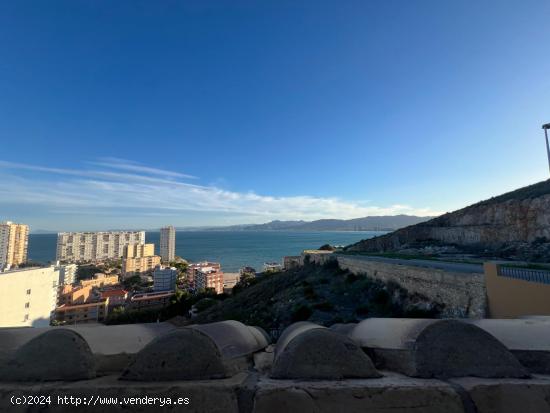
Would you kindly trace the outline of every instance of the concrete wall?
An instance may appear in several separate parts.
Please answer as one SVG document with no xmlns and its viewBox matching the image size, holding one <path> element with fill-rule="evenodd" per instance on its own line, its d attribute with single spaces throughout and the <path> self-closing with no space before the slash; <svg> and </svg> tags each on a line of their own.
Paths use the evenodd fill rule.
<svg viewBox="0 0 550 413">
<path fill-rule="evenodd" d="M 375 377 L 317 380 L 309 377 L 294 379 L 273 378 L 272 369 L 279 361 L 267 341 L 246 339 L 248 329 L 243 324 L 229 335 L 227 330 L 237 322 L 223 322 L 183 329 L 166 324 L 103 326 L 77 326 L 70 329 L 81 334 L 67 334 L 67 329 L 54 327 L 46 329 L 0 329 L 0 362 L 6 362 L 0 368 L 0 412 L 18 412 L 41 411 L 56 412 L 77 411 L 81 413 L 104 411 L 168 411 L 236 413 L 280 413 L 332 412 L 423 413 L 545 413 L 550 412 L 550 376 L 538 373 L 535 377 L 515 378 L 502 374 L 480 378 L 473 376 L 451 376 L 444 378 L 419 378 L 384 369 Z M 374 320 L 379 326 L 365 326 L 360 336 L 386 346 L 387 332 L 397 332 L 401 343 L 416 352 L 418 339 L 430 345 L 428 355 L 434 354 L 444 368 L 452 369 L 465 359 L 447 356 L 456 345 L 478 357 L 479 348 L 492 352 L 498 342 L 489 345 L 486 339 L 479 341 L 479 333 L 471 334 L 470 328 L 455 329 L 451 324 L 464 324 L 454 320 L 369 319 L 368 325 Z M 124 376 L 125 369 L 137 359 L 147 361 L 153 355 L 161 360 L 177 360 L 177 351 L 195 356 L 180 346 L 185 340 L 178 342 L 175 350 L 162 338 L 179 337 L 186 339 L 200 331 L 200 336 L 213 340 L 227 360 L 234 355 L 232 348 L 243 348 L 248 362 L 228 377 L 200 379 L 176 377 L 190 365 L 172 370 L 173 376 L 159 381 L 147 374 L 144 380 L 134 380 Z M 342 359 L 346 362 L 354 343 L 347 337 L 331 334 L 330 330 L 319 327 L 302 332 L 285 345 L 281 352 L 296 352 L 299 356 L 291 368 L 331 366 L 335 373 L 339 372 Z M 72 373 L 57 367 L 79 367 L 78 360 L 88 353 L 93 353 L 97 375 L 93 377 L 54 378 L 53 373 Z M 529 324 L 530 334 L 514 325 L 509 332 L 523 340 L 516 349 L 532 343 L 534 338 L 544 338 L 548 330 L 546 321 L 531 320 Z M 438 334 L 437 345 L 431 346 L 433 336 L 425 336 L 425 321 L 430 325 L 438 324 L 448 326 L 464 340 L 471 341 L 472 346 L 463 346 L 447 334 Z M 324 352 L 324 363 L 314 363 L 300 350 L 296 340 L 312 331 L 330 333 L 318 341 L 319 335 L 307 335 L 309 343 L 301 349 L 311 348 L 313 353 Z M 544 363 L 548 340 L 536 340 L 543 345 L 532 352 L 536 360 Z M 414 336 L 408 334 L 409 329 L 396 328 L 396 322 L 424 327 L 421 334 Z M 23 379 L 4 374 L 8 366 L 16 376 L 31 370 L 35 376 Z M 198 371 L 211 363 L 213 358 L 205 358 L 193 367 Z M 146 372 L 164 368 L 164 363 L 152 362 Z M 51 351 L 49 357 L 43 357 L 43 349 L 63 348 L 65 352 Z M 89 347 L 74 344 L 75 337 L 85 341 Z M 72 363 L 57 363 L 67 359 L 67 351 L 71 351 Z M 502 358 L 494 357 L 491 361 L 500 366 Z M 340 341 L 346 349 L 331 346 Z M 41 338 L 38 345 L 33 345 L 33 339 Z M 481 359 L 489 360 L 482 352 Z M 493 325 L 498 331 L 502 325 Z M 204 354 L 200 347 L 196 353 Z M 465 361 L 476 361 L 475 357 Z"/>
<path fill-rule="evenodd" d="M 550 284 L 522 280 L 499 275 L 499 266 L 494 263 L 485 263 L 484 267 L 485 271 L 489 311 L 490 318 L 513 318 L 528 315 L 550 315 Z"/>
<path fill-rule="evenodd" d="M 331 255 L 310 255 L 310 259 L 314 262 L 322 264 L 334 258 L 338 261 L 340 268 L 348 270 L 355 274 L 364 274 L 384 282 L 393 281 L 410 292 L 420 294 L 431 300 L 445 305 L 444 317 L 458 317 L 483 318 L 486 314 L 486 294 L 483 274 L 450 272 L 438 269 L 378 262 L 355 258 L 351 256 Z"/>
</svg>

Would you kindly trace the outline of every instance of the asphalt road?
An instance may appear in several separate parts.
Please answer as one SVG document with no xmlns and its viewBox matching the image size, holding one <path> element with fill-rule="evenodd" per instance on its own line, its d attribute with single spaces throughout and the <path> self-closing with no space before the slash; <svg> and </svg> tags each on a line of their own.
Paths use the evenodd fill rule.
<svg viewBox="0 0 550 413">
<path fill-rule="evenodd" d="M 344 257 L 352 257 L 359 260 L 371 261 L 403 265 L 440 269 L 452 272 L 473 273 L 484 273 L 483 266 L 482 264 L 461 263 L 441 261 L 416 259 L 408 259 L 390 258 L 373 256 L 357 255 L 340 255 Z"/>
</svg>

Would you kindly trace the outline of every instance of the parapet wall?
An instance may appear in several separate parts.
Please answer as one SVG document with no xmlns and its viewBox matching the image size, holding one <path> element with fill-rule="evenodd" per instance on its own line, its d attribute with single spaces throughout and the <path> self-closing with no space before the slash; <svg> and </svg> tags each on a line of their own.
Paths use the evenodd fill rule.
<svg viewBox="0 0 550 413">
<path fill-rule="evenodd" d="M 445 308 L 442 316 L 452 318 L 482 318 L 486 316 L 487 302 L 484 275 L 475 273 L 452 272 L 434 268 L 426 268 L 409 265 L 393 264 L 356 258 L 352 256 L 334 255 L 319 255 L 313 254 L 309 256 L 311 261 L 322 265 L 330 260 L 337 260 L 340 267 L 355 274 L 364 274 L 384 282 L 393 281 L 410 292 L 422 295 L 435 302 L 444 304 Z"/>
<path fill-rule="evenodd" d="M 0 412 L 48 411 L 53 412 L 169 411 L 237 413 L 305 412 L 454 413 L 550 413 L 550 363 L 548 334 L 550 323 L 546 318 L 515 320 L 484 320 L 480 326 L 455 320 L 401 319 L 380 319 L 372 318 L 355 325 L 347 325 L 347 333 L 305 322 L 295 323 L 287 328 L 275 346 L 269 344 L 265 332 L 258 328 L 230 321 L 180 328 L 165 325 L 97 326 L 98 332 L 84 331 L 94 329 L 93 325 L 71 329 L 53 327 L 28 335 L 29 329 L 0 329 L 0 343 L 13 343 L 0 348 L 4 362 L 0 364 Z M 132 353 L 128 364 L 105 370 L 98 364 L 98 354 Z M 112 339 L 126 334 L 129 340 L 117 342 Z M 138 346 L 132 344 L 134 338 L 141 338 Z M 99 337 L 105 338 L 99 347 Z"/>
</svg>

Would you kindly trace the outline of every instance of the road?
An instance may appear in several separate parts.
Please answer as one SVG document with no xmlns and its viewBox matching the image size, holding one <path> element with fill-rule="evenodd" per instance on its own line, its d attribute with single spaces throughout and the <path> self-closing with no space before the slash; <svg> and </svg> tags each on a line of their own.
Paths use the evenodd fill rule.
<svg viewBox="0 0 550 413">
<path fill-rule="evenodd" d="M 439 269 L 451 272 L 470 273 L 484 273 L 483 266 L 482 264 L 474 264 L 431 260 L 413 259 L 408 259 L 390 258 L 373 256 L 359 255 L 336 254 L 342 257 L 352 257 L 359 260 L 372 261 L 393 264 L 413 266 L 427 268 L 432 268 Z"/>
</svg>

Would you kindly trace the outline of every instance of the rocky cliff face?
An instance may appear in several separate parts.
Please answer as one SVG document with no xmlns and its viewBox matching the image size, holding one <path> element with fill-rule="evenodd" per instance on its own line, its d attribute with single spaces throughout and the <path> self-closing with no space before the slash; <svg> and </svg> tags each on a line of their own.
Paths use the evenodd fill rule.
<svg viewBox="0 0 550 413">
<path fill-rule="evenodd" d="M 550 241 L 550 180 L 549 180 L 502 195 L 497 197 L 436 218 L 426 222 L 404 228 L 386 235 L 363 241 L 348 247 L 347 250 L 371 252 L 380 251 L 394 251 L 409 247 L 432 244 L 439 245 L 451 245 L 464 248 L 480 248 L 495 251 L 512 247 L 519 248 L 527 244 L 540 248 Z"/>
</svg>

